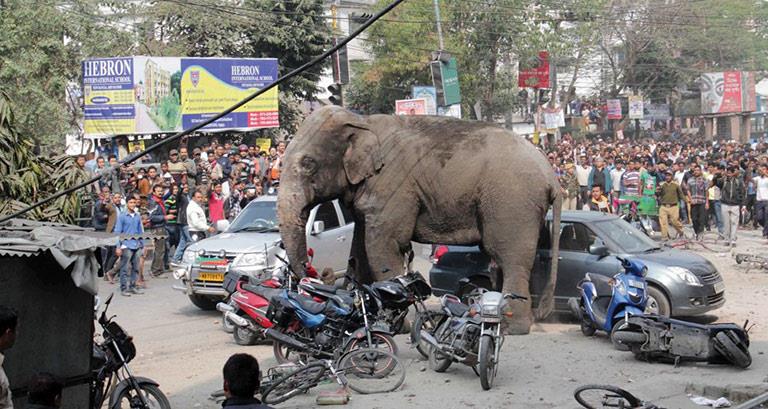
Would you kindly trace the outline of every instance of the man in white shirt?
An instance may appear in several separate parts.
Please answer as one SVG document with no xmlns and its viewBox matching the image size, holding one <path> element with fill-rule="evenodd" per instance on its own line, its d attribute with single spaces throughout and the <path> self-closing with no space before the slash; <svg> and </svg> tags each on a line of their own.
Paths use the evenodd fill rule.
<svg viewBox="0 0 768 409">
<path fill-rule="evenodd" d="M 759 166 L 758 171 L 759 175 L 753 179 L 755 186 L 756 194 L 755 213 L 758 223 L 763 226 L 762 233 L 762 238 L 768 238 L 768 165 L 764 164 Z"/>
<path fill-rule="evenodd" d="M 204 197 L 203 191 L 199 188 L 195 190 L 192 200 L 187 207 L 187 223 L 192 241 L 198 241 L 205 238 L 206 232 L 211 233 L 215 232 L 214 227 L 208 225 L 204 211 L 201 204 L 203 203 Z"/>
<path fill-rule="evenodd" d="M 618 200 L 620 195 L 621 183 L 621 179 L 625 171 L 623 161 L 617 160 L 615 163 L 615 168 L 610 172 L 612 185 L 611 188 L 611 194 L 612 204 L 614 208 L 614 213 L 618 213 Z"/>
<path fill-rule="evenodd" d="M 580 186 L 580 191 L 578 208 L 580 208 L 584 205 L 590 203 L 589 176 L 592 170 L 592 166 L 589 165 L 587 161 L 587 157 L 585 154 L 581 154 L 579 158 L 579 163 L 576 169 L 576 174 L 578 182 Z"/>
<path fill-rule="evenodd" d="M 18 322 L 18 317 L 15 311 L 8 307 L 0 306 L 0 409 L 13 409 L 13 405 L 9 380 L 6 375 L 3 368 L 3 364 L 5 357 L 3 353 L 14 345 L 16 338 L 16 330 Z"/>
</svg>

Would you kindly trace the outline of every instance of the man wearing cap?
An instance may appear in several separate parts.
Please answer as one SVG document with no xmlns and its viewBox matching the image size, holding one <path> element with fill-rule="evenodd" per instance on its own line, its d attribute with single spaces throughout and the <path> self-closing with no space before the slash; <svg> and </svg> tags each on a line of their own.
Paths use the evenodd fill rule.
<svg viewBox="0 0 768 409">
<path fill-rule="evenodd" d="M 179 158 L 184 166 L 184 170 L 185 180 L 191 190 L 194 190 L 196 184 L 197 168 L 194 160 L 188 156 L 188 148 L 182 146 L 179 150 Z M 196 148 L 198 152 L 200 150 Z"/>
<path fill-rule="evenodd" d="M 179 151 L 176 149 L 171 149 L 169 152 L 168 170 L 176 185 L 180 184 L 182 176 L 186 174 L 186 169 L 183 163 L 179 158 Z"/>
<path fill-rule="evenodd" d="M 577 210 L 578 198 L 580 191 L 580 187 L 577 179 L 575 175 L 575 168 L 573 163 L 565 163 L 565 174 L 560 177 L 561 191 L 563 197 L 562 210 Z"/>
<path fill-rule="evenodd" d="M 718 175 L 713 181 L 714 185 L 721 189 L 721 218 L 723 222 L 723 235 L 728 246 L 736 246 L 737 233 L 740 211 L 740 206 L 743 204 L 745 196 L 745 187 L 743 182 L 739 175 L 738 167 L 733 166 L 729 166 L 726 172 L 726 176 Z"/>
<path fill-rule="evenodd" d="M 660 200 L 661 206 L 659 210 L 659 221 L 661 229 L 662 240 L 668 240 L 669 238 L 669 223 L 676 229 L 679 237 L 684 235 L 682 224 L 679 219 L 679 204 L 685 197 L 679 184 L 675 181 L 671 172 L 665 173 L 665 181 L 657 189 L 657 194 Z"/>
</svg>

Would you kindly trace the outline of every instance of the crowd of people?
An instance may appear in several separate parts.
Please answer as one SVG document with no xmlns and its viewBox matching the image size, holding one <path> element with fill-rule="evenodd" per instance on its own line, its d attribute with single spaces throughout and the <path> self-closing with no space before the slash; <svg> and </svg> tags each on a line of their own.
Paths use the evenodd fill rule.
<svg viewBox="0 0 768 409">
<path fill-rule="evenodd" d="M 742 144 L 734 142 L 708 142 L 699 137 L 686 137 L 663 141 L 651 139 L 640 141 L 601 139 L 575 141 L 569 134 L 565 134 L 560 142 L 552 147 L 544 150 L 561 185 L 564 210 L 591 210 L 612 213 L 635 212 L 639 215 L 658 217 L 663 239 L 671 239 L 670 226 L 676 230 L 678 236 L 683 236 L 683 224 L 691 224 L 698 241 L 704 232 L 716 228 L 719 235 L 730 247 L 736 245 L 738 227 L 762 228 L 762 238 L 768 238 L 768 141 Z"/>
<path fill-rule="evenodd" d="M 286 146 L 284 141 L 264 152 L 260 146 L 242 144 L 238 146 L 214 141 L 201 148 L 193 148 L 191 157 L 185 145 L 167 152 L 169 159 L 156 165 L 120 166 L 116 155 L 102 156 L 77 156 L 76 163 L 90 177 L 104 175 L 90 188 L 95 197 L 92 208 L 92 225 L 98 231 L 117 233 L 129 238 L 121 241 L 118 246 L 105 250 L 102 255 L 105 278 L 114 282 L 119 275 L 121 294 L 127 296 L 141 294 L 146 285 L 144 274 L 144 261 L 148 256 L 148 248 L 141 236 L 150 232 L 154 237 L 154 251 L 150 271 L 153 276 L 160 277 L 169 270 L 170 262 L 180 262 L 185 249 L 189 244 L 215 232 L 219 220 L 233 220 L 248 203 L 257 197 L 275 190 L 279 185 L 281 165 Z"/>
</svg>

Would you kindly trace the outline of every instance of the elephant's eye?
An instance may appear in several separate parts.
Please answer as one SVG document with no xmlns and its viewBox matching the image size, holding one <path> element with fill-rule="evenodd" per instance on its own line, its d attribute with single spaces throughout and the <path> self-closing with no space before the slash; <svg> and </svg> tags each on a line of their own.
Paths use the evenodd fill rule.
<svg viewBox="0 0 768 409">
<path fill-rule="evenodd" d="M 301 160 L 301 165 L 302 169 L 307 175 L 311 175 L 317 172 L 318 166 L 315 160 L 309 157 L 303 157 Z"/>
</svg>

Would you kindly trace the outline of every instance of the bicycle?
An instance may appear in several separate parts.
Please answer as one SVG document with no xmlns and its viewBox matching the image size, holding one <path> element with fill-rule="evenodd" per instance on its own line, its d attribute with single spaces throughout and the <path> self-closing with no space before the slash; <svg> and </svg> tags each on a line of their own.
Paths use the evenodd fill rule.
<svg viewBox="0 0 768 409">
<path fill-rule="evenodd" d="M 310 389 L 328 380 L 334 380 L 344 389 L 349 388 L 361 394 L 370 394 L 392 392 L 403 384 L 405 377 L 405 367 L 395 355 L 386 350 L 365 348 L 350 351 L 332 359 L 313 361 L 283 376 L 272 367 L 268 372 L 266 381 L 262 388 L 261 402 L 270 405 L 279 404 L 300 394 L 306 393 Z"/>
<path fill-rule="evenodd" d="M 585 408 L 589 409 L 608 408 L 633 409 L 665 409 L 649 402 L 645 402 L 636 397 L 629 392 L 618 387 L 610 385 L 584 385 L 578 388 L 574 392 L 574 397 L 579 404 Z"/>
</svg>

